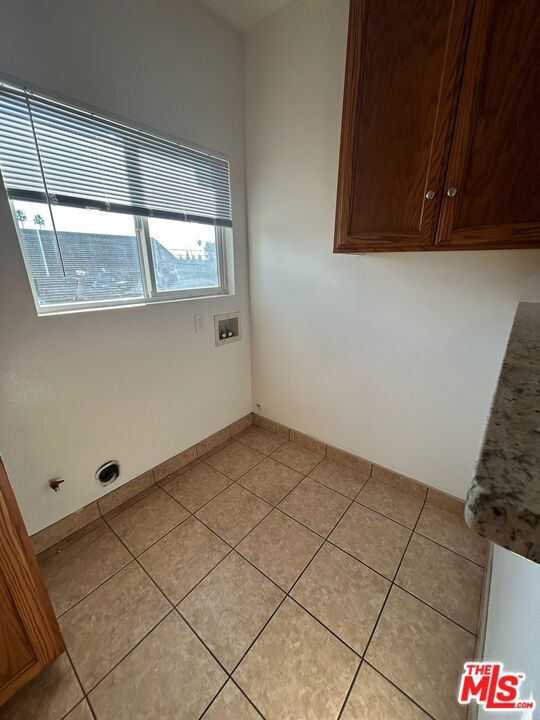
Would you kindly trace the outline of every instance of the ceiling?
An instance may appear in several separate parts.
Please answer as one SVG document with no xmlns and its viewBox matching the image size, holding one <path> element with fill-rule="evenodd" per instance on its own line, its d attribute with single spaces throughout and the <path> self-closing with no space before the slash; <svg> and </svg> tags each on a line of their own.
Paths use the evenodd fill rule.
<svg viewBox="0 0 540 720">
<path fill-rule="evenodd" d="M 209 8 L 232 27 L 242 32 L 250 30 L 262 20 L 290 2 L 290 0 L 201 0 L 201 2 Z"/>
</svg>

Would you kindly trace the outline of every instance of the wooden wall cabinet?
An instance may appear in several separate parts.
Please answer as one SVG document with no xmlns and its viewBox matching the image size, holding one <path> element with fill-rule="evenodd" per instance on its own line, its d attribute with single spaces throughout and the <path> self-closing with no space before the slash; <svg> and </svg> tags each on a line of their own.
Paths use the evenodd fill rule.
<svg viewBox="0 0 540 720">
<path fill-rule="evenodd" d="M 43 583 L 42 577 L 4 467 L 0 458 L 0 705 L 62 653 L 65 647 L 53 609 Z"/>
<path fill-rule="evenodd" d="M 540 13 L 537 1 L 521 0 L 350 0 L 350 10 L 334 250 L 343 253 L 386 251 L 439 250 L 540 247 Z"/>
</svg>

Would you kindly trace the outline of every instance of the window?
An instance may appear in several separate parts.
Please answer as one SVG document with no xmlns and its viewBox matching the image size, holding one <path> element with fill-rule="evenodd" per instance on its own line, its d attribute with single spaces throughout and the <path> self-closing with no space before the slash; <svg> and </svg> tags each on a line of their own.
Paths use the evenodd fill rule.
<svg viewBox="0 0 540 720">
<path fill-rule="evenodd" d="M 0 165 L 39 314 L 224 294 L 228 291 L 226 265 L 227 247 L 231 242 L 230 176 L 228 160 L 24 90 L 0 85 Z"/>
</svg>

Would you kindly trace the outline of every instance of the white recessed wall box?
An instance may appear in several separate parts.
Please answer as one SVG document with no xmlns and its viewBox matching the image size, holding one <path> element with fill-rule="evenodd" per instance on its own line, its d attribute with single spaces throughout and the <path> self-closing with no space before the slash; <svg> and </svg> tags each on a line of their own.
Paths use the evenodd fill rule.
<svg viewBox="0 0 540 720">
<path fill-rule="evenodd" d="M 217 346 L 223 345 L 228 343 L 237 341 L 241 339 L 240 312 L 214 316 L 215 332 L 215 342 Z"/>
</svg>

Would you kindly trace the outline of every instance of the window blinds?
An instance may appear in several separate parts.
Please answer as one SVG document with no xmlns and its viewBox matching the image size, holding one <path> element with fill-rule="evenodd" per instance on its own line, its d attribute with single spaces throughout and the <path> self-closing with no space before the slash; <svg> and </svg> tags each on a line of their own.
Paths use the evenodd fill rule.
<svg viewBox="0 0 540 720">
<path fill-rule="evenodd" d="M 47 201 L 53 204 L 115 211 L 139 215 L 190 221 L 222 226 L 231 226 L 230 184 L 229 163 L 224 159 L 122 124 L 87 111 L 73 107 L 27 91 L 0 86 L 0 165 L 9 196 L 13 199 Z"/>
</svg>

